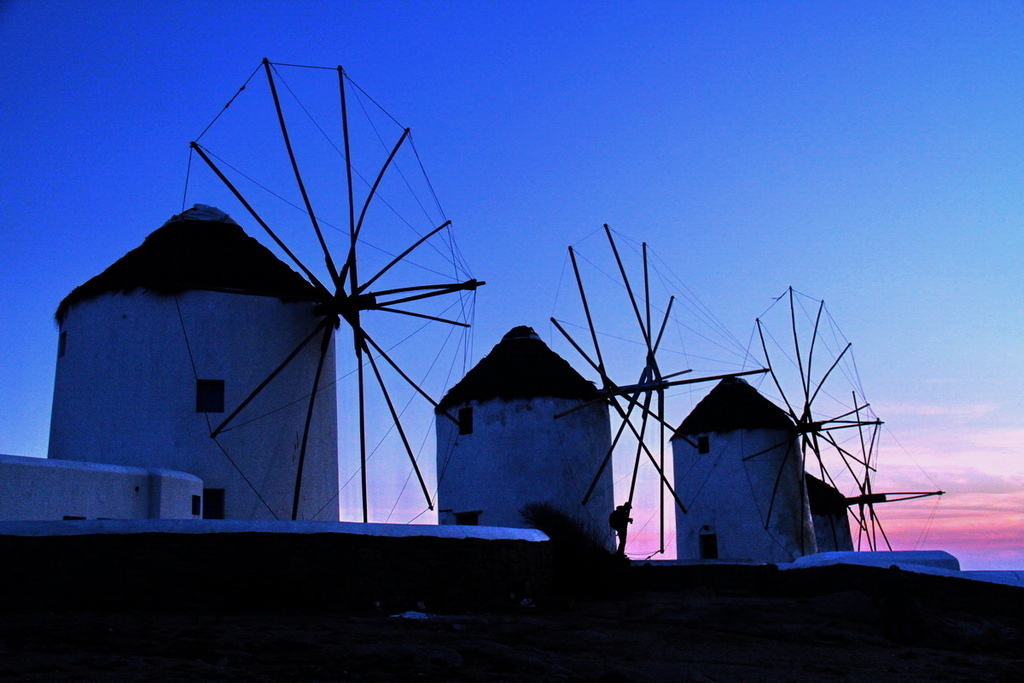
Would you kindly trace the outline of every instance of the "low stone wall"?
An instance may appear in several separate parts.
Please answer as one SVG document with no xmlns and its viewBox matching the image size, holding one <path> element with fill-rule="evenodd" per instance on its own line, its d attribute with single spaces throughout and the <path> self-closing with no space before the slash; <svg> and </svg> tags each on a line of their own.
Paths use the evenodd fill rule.
<svg viewBox="0 0 1024 683">
<path fill-rule="evenodd" d="M 526 597 L 536 598 L 549 592 L 551 583 L 550 543 L 509 539 L 453 538 L 426 536 L 395 537 L 338 533 L 305 534 L 239 532 L 231 533 L 149 533 L 34 536 L 0 535 L 0 609 L 105 609 L 234 610 L 249 611 L 286 610 L 321 611 L 381 609 L 391 613 L 412 609 L 443 610 L 491 607 Z"/>
</svg>

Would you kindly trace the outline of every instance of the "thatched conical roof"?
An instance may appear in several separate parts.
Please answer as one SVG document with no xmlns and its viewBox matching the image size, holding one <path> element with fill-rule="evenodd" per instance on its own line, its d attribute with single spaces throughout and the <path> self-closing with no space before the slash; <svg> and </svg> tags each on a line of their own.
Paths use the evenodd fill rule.
<svg viewBox="0 0 1024 683">
<path fill-rule="evenodd" d="M 674 438 L 696 434 L 733 431 L 741 429 L 791 429 L 795 426 L 788 414 L 760 394 L 756 389 L 740 378 L 729 377 L 720 381 L 705 398 L 700 401 L 683 421 L 674 434 Z"/>
<path fill-rule="evenodd" d="M 225 290 L 278 297 L 287 300 L 313 300 L 315 289 L 305 279 L 280 260 L 269 250 L 249 235 L 226 214 L 212 207 L 197 204 L 191 209 L 174 216 L 146 238 L 143 244 L 129 252 L 101 273 L 73 290 L 60 304 L 56 313 L 57 320 L 62 321 L 68 309 L 81 302 L 109 293 L 120 292 L 127 293 L 139 288 L 161 294 L 174 294 L 195 289 Z"/>
<path fill-rule="evenodd" d="M 566 361 L 548 347 L 530 327 L 518 326 L 509 331 L 496 346 L 447 393 L 440 403 L 440 410 L 472 401 L 482 402 L 495 399 L 508 400 L 546 397 L 590 400 L 598 396 L 594 384 L 584 378 Z"/>
</svg>

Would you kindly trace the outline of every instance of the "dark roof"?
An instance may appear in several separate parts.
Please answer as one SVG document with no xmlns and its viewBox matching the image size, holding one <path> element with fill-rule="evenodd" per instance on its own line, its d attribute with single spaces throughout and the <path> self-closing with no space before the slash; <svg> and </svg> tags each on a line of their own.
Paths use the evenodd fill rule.
<svg viewBox="0 0 1024 683">
<path fill-rule="evenodd" d="M 743 429 L 790 429 L 795 426 L 789 416 L 781 409 L 764 397 L 741 378 L 729 377 L 724 379 L 703 399 L 699 402 L 675 432 L 674 438 L 689 435 L 714 432 L 725 432 Z"/>
<path fill-rule="evenodd" d="M 529 326 L 518 326 L 507 333 L 498 344 L 447 393 L 440 403 L 442 409 L 474 401 L 481 402 L 496 399 L 507 400 L 546 397 L 590 400 L 598 397 L 594 384 L 584 378 L 565 360 L 550 349 Z"/>
<path fill-rule="evenodd" d="M 811 513 L 821 515 L 845 516 L 847 511 L 846 497 L 831 485 L 815 477 L 809 473 L 805 473 L 805 478 L 809 505 Z"/>
<path fill-rule="evenodd" d="M 256 240 L 250 236 L 226 214 L 211 207 L 197 205 L 192 209 L 173 217 L 146 238 L 143 244 L 129 252 L 101 273 L 73 290 L 60 304 L 55 315 L 60 322 L 71 306 L 107 293 L 121 292 L 127 293 L 139 288 L 161 294 L 174 294 L 195 289 L 229 290 L 277 297 L 288 300 L 313 300 L 315 292 L 314 287 Z"/>
</svg>

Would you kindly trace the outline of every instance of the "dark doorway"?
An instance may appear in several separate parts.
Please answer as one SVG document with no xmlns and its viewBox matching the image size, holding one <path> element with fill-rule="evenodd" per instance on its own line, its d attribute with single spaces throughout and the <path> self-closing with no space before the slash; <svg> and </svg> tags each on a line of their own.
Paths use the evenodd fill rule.
<svg viewBox="0 0 1024 683">
<path fill-rule="evenodd" d="M 479 518 L 482 512 L 483 511 L 471 511 L 467 512 L 458 512 L 454 513 L 456 525 L 469 525 L 474 526 L 479 525 Z"/>
<path fill-rule="evenodd" d="M 221 488 L 205 488 L 203 491 L 203 506 L 202 515 L 203 519 L 225 519 L 225 489 Z"/>
<path fill-rule="evenodd" d="M 699 535 L 700 545 L 700 553 L 701 559 L 718 559 L 719 555 L 718 550 L 717 535 L 713 533 L 703 533 Z"/>
</svg>

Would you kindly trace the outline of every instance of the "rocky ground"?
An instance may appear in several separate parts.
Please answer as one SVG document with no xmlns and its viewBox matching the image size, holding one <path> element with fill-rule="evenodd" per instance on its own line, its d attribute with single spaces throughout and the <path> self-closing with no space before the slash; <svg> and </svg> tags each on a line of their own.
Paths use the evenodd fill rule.
<svg viewBox="0 0 1024 683">
<path fill-rule="evenodd" d="M 551 598 L 538 604 L 514 604 L 486 610 L 430 615 L 426 618 L 391 617 L 392 609 L 315 613 L 176 613 L 173 608 L 147 612 L 82 610 L 20 611 L 0 614 L 0 681 L 593 681 L 597 682 L 688 681 L 1020 681 L 1024 675 L 1024 646 L 1018 589 L 972 593 L 961 581 L 919 591 L 904 579 L 900 594 L 874 591 L 856 582 L 799 591 L 729 586 L 639 585 L 621 595 L 607 599 Z M 942 597 L 951 590 L 960 594 L 954 600 Z"/>
</svg>

